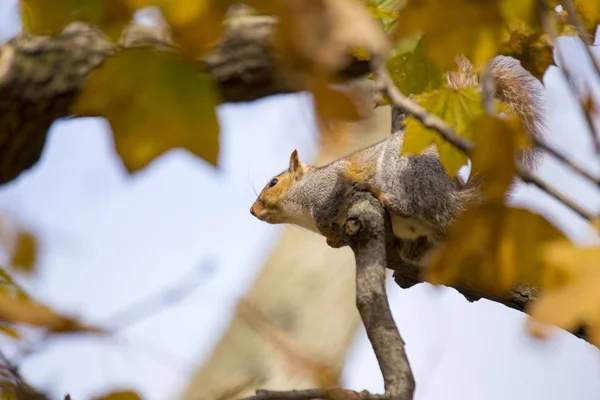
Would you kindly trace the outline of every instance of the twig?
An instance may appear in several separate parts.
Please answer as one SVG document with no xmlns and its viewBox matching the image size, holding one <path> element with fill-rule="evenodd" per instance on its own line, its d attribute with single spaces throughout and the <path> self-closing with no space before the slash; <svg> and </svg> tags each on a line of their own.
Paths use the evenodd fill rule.
<svg viewBox="0 0 600 400">
<path fill-rule="evenodd" d="M 16 366 L 15 367 L 0 349 L 0 393 L 9 396 L 6 398 L 11 398 L 10 395 L 14 394 L 16 399 L 23 400 L 49 400 L 49 397 L 45 394 L 38 391 L 28 384 L 20 374 Z M 5 386 L 11 389 L 6 389 L 7 393 L 3 392 Z"/>
<path fill-rule="evenodd" d="M 538 0 L 538 6 L 541 22 L 544 29 L 550 38 L 556 50 L 556 56 L 563 74 L 571 91 L 575 94 L 579 101 L 581 107 L 593 141 L 596 153 L 600 154 L 600 136 L 597 134 L 593 120 L 589 110 L 584 106 L 580 97 L 579 92 L 572 75 L 566 65 L 566 61 L 560 48 L 556 44 L 558 33 L 552 19 L 548 5 L 546 0 Z M 598 75 L 600 76 L 600 69 L 597 62 L 583 38 L 581 38 L 583 44 Z M 570 19 L 578 17 L 576 11 L 573 6 L 572 13 L 567 10 Z M 565 6 L 568 4 L 565 1 Z"/>
<path fill-rule="evenodd" d="M 390 396 L 386 395 L 382 395 L 372 394 L 366 391 L 358 392 L 346 389 L 338 388 L 334 388 L 330 389 L 309 389 L 301 390 L 279 391 L 257 390 L 254 396 L 247 397 L 241 400 L 315 400 L 319 399 L 336 400 L 390 400 Z"/>
<path fill-rule="evenodd" d="M 598 186 L 600 186 L 600 178 L 597 178 L 587 171 L 582 167 L 570 160 L 564 155 L 557 150 L 546 143 L 534 137 L 532 137 L 535 146 L 539 148 L 548 153 L 560 161 L 574 171 Z"/>
<path fill-rule="evenodd" d="M 456 133 L 452 128 L 439 118 L 429 113 L 423 108 L 413 101 L 404 96 L 398 89 L 389 75 L 385 63 L 373 56 L 372 69 L 376 76 L 375 84 L 377 89 L 387 95 L 393 107 L 399 108 L 412 115 L 427 128 L 435 130 L 442 134 L 446 140 L 459 149 L 468 154 L 473 150 L 474 146 L 471 142 Z"/>
<path fill-rule="evenodd" d="M 412 115 L 425 126 L 438 132 L 447 141 L 470 157 L 474 148 L 474 144 L 470 141 L 458 135 L 450 126 L 440 119 L 430 114 L 424 109 L 403 95 L 396 86 L 389 75 L 384 63 L 373 63 L 373 69 L 376 74 L 376 83 L 378 88 L 388 96 L 392 106 L 402 108 L 407 112 Z M 531 183 L 543 190 L 587 220 L 590 221 L 594 218 L 594 214 L 588 212 L 549 186 L 538 178 L 528 172 L 526 168 L 520 162 L 516 162 L 519 176 L 526 182 Z"/>
<path fill-rule="evenodd" d="M 586 52 L 591 61 L 597 75 L 600 77 L 600 65 L 595 57 L 591 51 L 589 46 L 593 46 L 593 36 L 589 35 L 585 30 L 572 0 L 564 0 L 561 2 L 567 13 L 572 25 L 577 29 L 578 35 L 582 42 L 584 46 Z"/>
<path fill-rule="evenodd" d="M 517 170 L 519 175 L 524 182 L 533 184 L 537 187 L 556 199 L 558 199 L 565 205 L 585 219 L 591 221 L 594 217 L 594 215 L 583 208 L 563 195 L 558 191 L 539 179 L 534 176 L 526 169 L 521 165 L 517 163 Z"/>
<path fill-rule="evenodd" d="M 358 192 L 352 195 L 349 202 L 344 229 L 347 240 L 355 255 L 357 271 L 356 276 L 356 302 L 362 320 L 365 326 L 368 338 L 373 348 L 383 376 L 385 391 L 392 400 L 409 400 L 413 399 L 415 388 L 415 383 L 410 364 L 405 351 L 404 344 L 391 313 L 386 292 L 386 269 L 388 258 L 386 252 L 385 212 L 381 203 L 374 198 L 370 193 Z"/>
</svg>

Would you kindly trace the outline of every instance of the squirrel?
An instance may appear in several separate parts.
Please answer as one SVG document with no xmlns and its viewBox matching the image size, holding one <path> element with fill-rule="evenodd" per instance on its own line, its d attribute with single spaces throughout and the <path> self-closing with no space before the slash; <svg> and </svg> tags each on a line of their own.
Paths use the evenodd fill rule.
<svg viewBox="0 0 600 400">
<path fill-rule="evenodd" d="M 260 193 L 250 210 L 254 217 L 271 224 L 293 224 L 321 234 L 327 239 L 327 244 L 335 248 L 345 246 L 340 229 L 344 222 L 347 200 L 352 190 L 366 190 L 372 193 L 388 210 L 401 261 L 425 267 L 432 251 L 442 245 L 446 231 L 453 221 L 469 207 L 483 201 L 479 176 L 472 176 L 465 182 L 458 176 L 451 180 L 440 160 L 434 145 L 420 155 L 401 156 L 403 138 L 401 129 L 377 143 L 320 167 L 305 164 L 300 161 L 297 149 L 292 152 L 289 161 L 289 168 L 271 179 Z M 489 64 L 489 72 L 495 86 L 494 97 L 509 106 L 520 119 L 529 135 L 542 140 L 547 130 L 543 95 L 545 89 L 541 82 L 522 67 L 518 60 L 505 56 L 496 56 Z M 481 89 L 483 84 L 473 72 L 473 67 L 469 60 L 463 57 L 457 60 L 458 70 L 446 73 L 447 86 L 457 89 L 476 85 Z M 538 151 L 526 150 L 515 155 L 527 169 L 536 168 Z"/>
</svg>

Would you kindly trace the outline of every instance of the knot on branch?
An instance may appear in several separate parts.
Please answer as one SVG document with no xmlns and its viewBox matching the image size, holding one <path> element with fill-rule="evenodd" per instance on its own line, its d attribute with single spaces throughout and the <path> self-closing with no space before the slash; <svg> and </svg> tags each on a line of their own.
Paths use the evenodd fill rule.
<svg viewBox="0 0 600 400">
<path fill-rule="evenodd" d="M 351 194 L 348 207 L 346 211 L 346 221 L 343 228 L 344 239 L 352 246 L 357 244 L 360 241 L 370 240 L 385 237 L 386 233 L 385 224 L 385 211 L 382 204 L 368 192 L 359 191 Z"/>
</svg>

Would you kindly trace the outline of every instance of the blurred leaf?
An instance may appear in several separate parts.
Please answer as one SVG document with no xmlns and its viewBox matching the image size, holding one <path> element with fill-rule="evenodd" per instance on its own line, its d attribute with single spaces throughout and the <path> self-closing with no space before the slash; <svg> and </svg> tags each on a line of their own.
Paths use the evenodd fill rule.
<svg viewBox="0 0 600 400">
<path fill-rule="evenodd" d="M 30 296 L 16 283 L 6 270 L 0 267 L 0 291 L 7 293 L 16 298 L 25 300 L 29 300 Z"/>
<path fill-rule="evenodd" d="M 420 38 L 416 47 L 410 51 L 395 52 L 394 56 L 387 60 L 387 65 L 390 75 L 402 93 L 406 95 L 414 95 L 440 88 L 443 82 L 443 72 L 433 63 L 428 58 L 426 52 L 425 38 Z"/>
<path fill-rule="evenodd" d="M 461 89 L 453 89 L 445 87 L 435 91 L 423 93 L 415 96 L 415 101 L 432 114 L 440 118 L 453 128 L 457 133 L 466 138 L 472 140 L 474 122 L 483 112 L 481 97 L 477 87 L 469 87 Z M 401 154 L 419 154 L 432 144 L 436 145 L 441 161 L 450 176 L 454 177 L 460 168 L 467 163 L 468 157 L 445 140 L 434 130 L 426 128 L 417 120 L 410 115 L 406 121 L 405 135 Z"/>
<path fill-rule="evenodd" d="M 37 239 L 29 232 L 19 232 L 16 245 L 11 258 L 11 265 L 26 272 L 33 272 L 36 265 L 38 246 Z"/>
<path fill-rule="evenodd" d="M 535 0 L 408 0 L 406 5 L 400 12 L 398 27 L 396 34 L 398 38 L 404 38 L 417 33 L 422 33 L 429 37 L 427 44 L 427 56 L 444 69 L 451 67 L 456 57 L 460 55 L 464 55 L 471 60 L 477 69 L 484 65 L 488 60 L 499 53 L 502 35 L 510 24 L 520 22 L 530 26 L 537 27 L 537 17 Z"/>
<path fill-rule="evenodd" d="M 110 393 L 100 397 L 96 398 L 96 400 L 142 400 L 141 396 L 139 396 L 136 392 L 132 391 L 120 391 L 116 392 Z"/>
<path fill-rule="evenodd" d="M 518 150 L 523 149 L 528 143 L 528 137 L 523 130 L 519 120 L 514 118 L 505 119 L 483 115 L 475 121 L 473 130 L 475 146 L 472 158 L 472 167 L 474 172 L 482 175 L 482 188 L 487 200 L 503 202 L 506 191 L 516 175 L 515 156 Z"/>
<path fill-rule="evenodd" d="M 224 30 L 223 18 L 229 6 L 234 1 L 222 0 L 120 0 L 125 2 L 134 9 L 150 6 L 157 6 L 169 24 L 174 41 L 180 48 L 181 54 L 195 60 L 203 55 L 218 42 L 222 35 Z"/>
<path fill-rule="evenodd" d="M 552 41 L 548 35 L 538 29 L 533 28 L 527 24 L 521 21 L 513 21 L 503 32 L 498 53 L 503 55 L 512 57 L 521 61 L 522 66 L 536 77 L 541 80 L 545 72 L 550 65 L 554 65 L 554 48 Z"/>
<path fill-rule="evenodd" d="M 315 68 L 325 73 L 336 73 L 350 62 L 350 55 L 358 51 L 368 54 L 377 54 L 385 58 L 391 47 L 388 38 L 376 20 L 372 18 L 366 6 L 357 0 L 314 0 L 310 1 L 284 0 L 277 2 L 262 0 L 253 0 L 245 3 L 260 10 L 278 16 L 280 21 L 276 34 L 275 46 L 282 62 L 289 68 L 298 69 L 311 73 Z"/>
<path fill-rule="evenodd" d="M 321 132 L 321 139 L 330 140 L 340 145 L 345 138 L 347 131 L 347 123 L 358 121 L 367 116 L 366 104 L 354 91 L 349 88 L 333 88 L 323 75 L 315 74 L 310 78 L 309 90 L 313 96 L 314 111 L 318 121 Z"/>
<path fill-rule="evenodd" d="M 128 24 L 132 17 L 132 11 L 120 0 L 57 0 L 53 1 L 43 0 L 21 0 L 21 12 L 24 26 L 30 33 L 40 35 L 53 35 L 59 33 L 67 25 L 72 22 L 79 21 L 94 25 L 100 28 L 113 40 L 118 39 L 124 27 Z"/>
<path fill-rule="evenodd" d="M 406 1 L 404 0 L 366 0 L 365 2 L 372 16 L 380 21 L 385 31 L 389 31 L 396 23 L 399 15 L 398 11 L 400 10 Z"/>
<path fill-rule="evenodd" d="M 15 329 L 9 326 L 2 324 L 0 324 L 0 333 L 1 333 L 14 339 L 19 340 L 21 339 L 21 334 Z"/>
<path fill-rule="evenodd" d="M 573 0 L 574 5 L 583 24 L 585 31 L 589 34 L 591 39 L 595 38 L 595 34 L 597 27 L 600 23 L 600 0 Z"/>
<path fill-rule="evenodd" d="M 212 164 L 216 164 L 218 153 L 218 139 L 219 127 L 215 107 L 219 103 L 215 84 L 210 76 L 197 72 L 194 67 L 174 57 L 143 48 L 124 50 L 111 57 L 86 80 L 72 109 L 78 116 L 101 115 L 108 119 L 113 130 L 116 148 L 128 170 L 135 171 L 143 168 L 154 159 L 172 148 L 183 147 Z"/>
<path fill-rule="evenodd" d="M 539 287 L 554 287 L 568 281 L 572 276 L 570 271 L 547 264 L 541 258 L 541 246 L 555 240 L 564 239 L 563 234 L 539 215 L 524 209 L 506 207 L 503 203 L 497 202 L 475 206 L 463 213 L 449 229 L 444 247 L 434 255 L 431 265 L 426 269 L 426 280 L 435 284 L 462 285 L 479 289 L 495 295 L 502 295 L 515 286 L 522 284 L 529 284 Z"/>
<path fill-rule="evenodd" d="M 582 323 L 590 326 L 591 330 L 590 341 L 600 347 L 600 339 L 598 332 L 600 325 L 600 247 L 579 248 L 564 240 L 548 244 L 543 250 L 543 257 L 546 263 L 552 265 L 560 265 L 564 268 L 579 272 L 577 277 L 567 284 L 542 292 L 529 311 L 530 315 L 539 322 L 547 324 L 552 324 L 570 331 L 577 329 Z"/>
<path fill-rule="evenodd" d="M 597 231 L 599 235 L 600 233 L 600 216 L 599 216 L 592 220 L 592 225 Z"/>
<path fill-rule="evenodd" d="M 422 33 L 430 37 L 427 43 L 428 57 L 444 69 L 451 67 L 456 56 L 463 54 L 473 61 L 474 65 L 478 67 L 495 55 L 497 50 L 500 37 L 500 30 L 503 21 L 501 13 L 500 2 L 496 0 L 483 0 L 479 1 L 463 0 L 409 0 L 406 7 L 401 10 L 397 33 L 399 38 L 407 37 L 416 33 Z"/>
<path fill-rule="evenodd" d="M 35 302 L 29 299 L 15 297 L 5 291 L 0 290 L 0 321 L 8 323 L 22 323 L 35 326 L 47 328 L 55 332 L 102 332 L 97 328 L 85 325 L 72 318 L 62 316 L 56 313 L 46 306 Z"/>
</svg>

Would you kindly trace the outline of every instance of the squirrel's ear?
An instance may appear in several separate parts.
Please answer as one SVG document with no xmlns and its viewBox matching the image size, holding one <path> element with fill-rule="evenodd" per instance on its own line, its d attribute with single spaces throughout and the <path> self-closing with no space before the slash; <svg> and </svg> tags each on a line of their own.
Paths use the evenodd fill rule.
<svg viewBox="0 0 600 400">
<path fill-rule="evenodd" d="M 303 165 L 302 164 L 299 159 L 297 150 L 294 150 L 291 154 L 289 164 L 289 171 L 298 177 L 302 176 L 304 171 Z"/>
</svg>

